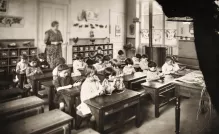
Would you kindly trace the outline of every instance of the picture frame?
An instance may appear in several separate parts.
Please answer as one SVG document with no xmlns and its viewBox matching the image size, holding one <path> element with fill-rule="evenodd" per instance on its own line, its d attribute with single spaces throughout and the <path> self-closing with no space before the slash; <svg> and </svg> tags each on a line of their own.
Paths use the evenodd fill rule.
<svg viewBox="0 0 219 134">
<path fill-rule="evenodd" d="M 7 14 L 8 10 L 9 0 L 0 0 L 0 14 Z"/>
</svg>

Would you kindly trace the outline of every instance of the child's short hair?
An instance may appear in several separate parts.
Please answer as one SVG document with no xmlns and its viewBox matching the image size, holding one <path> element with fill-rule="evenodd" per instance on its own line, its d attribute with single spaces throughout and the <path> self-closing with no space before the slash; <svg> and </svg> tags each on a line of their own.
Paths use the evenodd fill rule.
<svg viewBox="0 0 219 134">
<path fill-rule="evenodd" d="M 58 66 L 58 71 L 69 70 L 69 69 L 68 65 L 64 64 L 62 64 Z"/>
<path fill-rule="evenodd" d="M 40 53 L 39 55 L 38 53 L 38 58 L 41 59 L 46 59 L 46 55 L 44 53 Z"/>
<path fill-rule="evenodd" d="M 108 79 L 109 79 L 109 77 L 110 75 L 115 76 L 116 74 L 116 72 L 112 67 L 108 67 L 104 69 L 104 77 Z"/>
<path fill-rule="evenodd" d="M 173 58 L 171 56 L 167 56 L 166 58 L 166 62 L 171 60 L 172 61 L 174 62 Z"/>
<path fill-rule="evenodd" d="M 136 54 L 136 58 L 137 58 L 141 59 L 141 55 L 140 54 Z"/>
<path fill-rule="evenodd" d="M 104 56 L 103 58 L 103 62 L 106 61 L 110 61 L 110 57 L 108 56 Z"/>
<path fill-rule="evenodd" d="M 88 58 L 86 62 L 88 66 L 93 65 L 94 64 L 93 60 L 92 60 Z"/>
<path fill-rule="evenodd" d="M 148 67 L 150 68 L 155 67 L 157 67 L 157 64 L 155 62 L 151 61 L 148 63 Z"/>
<path fill-rule="evenodd" d="M 133 63 L 132 59 L 128 58 L 125 60 L 125 64 L 127 65 L 129 64 L 133 65 Z"/>
<path fill-rule="evenodd" d="M 61 57 L 57 60 L 56 65 L 57 66 L 61 64 L 65 64 L 66 62 L 66 60 L 62 57 Z"/>
<path fill-rule="evenodd" d="M 103 60 L 103 56 L 101 55 L 97 55 L 96 58 L 101 60 L 102 62 Z"/>
<path fill-rule="evenodd" d="M 39 59 L 35 56 L 34 56 L 29 59 L 29 63 L 34 62 L 36 62 L 37 66 L 36 64 L 37 67 L 39 65 L 38 60 Z"/>
<path fill-rule="evenodd" d="M 97 71 L 95 67 L 91 65 L 89 67 L 88 65 L 85 71 L 85 76 L 87 77 L 92 73 L 97 74 Z"/>
<path fill-rule="evenodd" d="M 119 50 L 118 53 L 119 55 L 123 55 L 125 53 L 121 50 Z"/>
<path fill-rule="evenodd" d="M 82 55 L 79 53 L 78 55 L 77 53 L 76 60 L 80 60 L 83 59 Z"/>
<path fill-rule="evenodd" d="M 146 54 L 144 54 L 140 57 L 143 58 L 148 58 L 148 55 Z"/>
<path fill-rule="evenodd" d="M 28 58 L 29 57 L 25 54 L 21 54 L 20 56 L 20 60 L 21 59 L 27 60 Z"/>
</svg>

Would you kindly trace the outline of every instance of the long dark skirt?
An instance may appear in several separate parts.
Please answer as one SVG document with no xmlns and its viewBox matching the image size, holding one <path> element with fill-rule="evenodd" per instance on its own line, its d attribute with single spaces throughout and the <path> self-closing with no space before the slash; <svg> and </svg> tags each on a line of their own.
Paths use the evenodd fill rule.
<svg viewBox="0 0 219 134">
<path fill-rule="evenodd" d="M 62 49 L 61 44 L 59 45 L 47 45 L 46 47 L 45 54 L 46 52 L 47 61 L 50 65 L 51 68 L 55 68 L 57 65 L 58 60 L 61 56 L 62 58 Z"/>
</svg>

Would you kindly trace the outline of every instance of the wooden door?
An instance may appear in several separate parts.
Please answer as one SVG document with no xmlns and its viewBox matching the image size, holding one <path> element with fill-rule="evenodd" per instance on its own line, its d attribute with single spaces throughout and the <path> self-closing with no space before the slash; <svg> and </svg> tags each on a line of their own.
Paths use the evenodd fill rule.
<svg viewBox="0 0 219 134">
<path fill-rule="evenodd" d="M 44 52 L 45 50 L 46 45 L 44 44 L 45 32 L 51 28 L 51 22 L 55 20 L 59 22 L 59 30 L 61 31 L 63 38 L 64 42 L 68 41 L 67 40 L 67 5 L 58 4 L 54 4 L 50 3 L 40 2 L 39 11 L 39 24 L 38 29 L 39 27 L 38 34 L 38 44 L 39 52 Z"/>
<path fill-rule="evenodd" d="M 117 12 L 110 10 L 110 42 L 114 44 L 113 54 L 114 58 L 117 56 L 118 50 L 123 49 L 123 46 L 125 42 L 125 34 L 123 33 L 127 32 L 125 30 L 125 14 L 121 12 Z"/>
</svg>

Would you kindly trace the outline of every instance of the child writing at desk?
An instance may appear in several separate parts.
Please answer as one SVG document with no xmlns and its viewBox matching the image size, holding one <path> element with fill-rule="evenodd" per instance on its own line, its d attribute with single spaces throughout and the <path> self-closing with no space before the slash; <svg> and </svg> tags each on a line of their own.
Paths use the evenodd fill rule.
<svg viewBox="0 0 219 134">
<path fill-rule="evenodd" d="M 62 64 L 58 66 L 58 76 L 53 80 L 53 84 L 56 90 L 55 95 L 54 102 L 56 105 L 60 110 L 64 110 L 64 107 L 66 103 L 64 96 L 62 95 L 62 91 L 66 89 L 72 88 L 73 86 L 73 81 L 70 75 L 70 69 L 66 64 Z"/>
<path fill-rule="evenodd" d="M 123 74 L 123 71 L 120 63 L 119 63 L 117 59 L 114 59 L 110 60 L 110 63 L 113 68 L 116 72 L 116 76 L 118 76 Z"/>
<path fill-rule="evenodd" d="M 148 68 L 146 80 L 148 82 L 152 81 L 161 80 L 163 78 L 163 74 L 158 72 L 157 69 L 157 64 L 155 62 L 151 61 L 148 63 L 149 70 Z"/>
<path fill-rule="evenodd" d="M 123 74 L 125 75 L 132 74 L 136 72 L 133 66 L 133 61 L 129 58 L 128 57 L 125 61 L 126 66 L 123 68 Z"/>
<path fill-rule="evenodd" d="M 75 72 L 72 72 L 76 75 L 81 75 L 80 69 L 81 71 L 85 70 L 86 66 L 86 64 L 83 60 L 83 58 L 81 54 L 77 54 L 76 59 L 73 63 L 73 71 Z"/>
<path fill-rule="evenodd" d="M 180 69 L 177 63 L 176 64 L 172 57 L 168 56 L 167 55 L 166 60 L 163 66 L 162 67 L 162 73 L 166 75 L 171 75 L 169 74 L 175 73 L 180 70 Z"/>
<path fill-rule="evenodd" d="M 58 69 L 59 65 L 65 64 L 66 61 L 65 60 L 63 57 L 59 57 L 61 58 L 57 59 L 56 66 L 53 70 L 52 75 L 53 73 L 53 79 L 55 79 L 58 75 Z"/>
<path fill-rule="evenodd" d="M 97 63 L 96 63 L 93 65 L 98 72 L 103 71 L 104 70 L 103 57 L 104 56 L 98 55 L 97 54 L 96 60 L 97 58 Z"/>
<path fill-rule="evenodd" d="M 83 114 L 81 115 L 86 115 L 91 113 L 90 109 L 84 102 L 84 101 L 101 95 L 105 92 L 104 91 L 101 84 L 99 79 L 96 75 L 97 72 L 94 66 L 88 66 L 86 70 L 86 74 L 85 72 L 86 78 L 81 87 L 81 91 L 80 95 L 81 103 L 77 108 L 79 113 Z M 92 116 L 91 120 L 95 120 L 93 115 L 93 118 Z"/>
<path fill-rule="evenodd" d="M 126 59 L 126 57 L 123 51 L 121 50 L 120 51 L 119 49 L 117 58 L 118 62 L 122 62 L 121 63 L 125 61 Z"/>
<path fill-rule="evenodd" d="M 148 55 L 144 54 L 145 55 L 142 55 L 140 63 L 140 67 L 142 71 L 146 73 L 148 69 Z"/>
<path fill-rule="evenodd" d="M 31 79 L 31 77 L 36 77 L 38 75 L 42 75 L 43 73 L 38 64 L 38 61 L 37 56 L 36 58 L 35 56 L 31 58 L 29 64 L 29 65 L 26 70 L 27 81 L 29 86 L 32 88 L 33 83 Z"/>
</svg>

